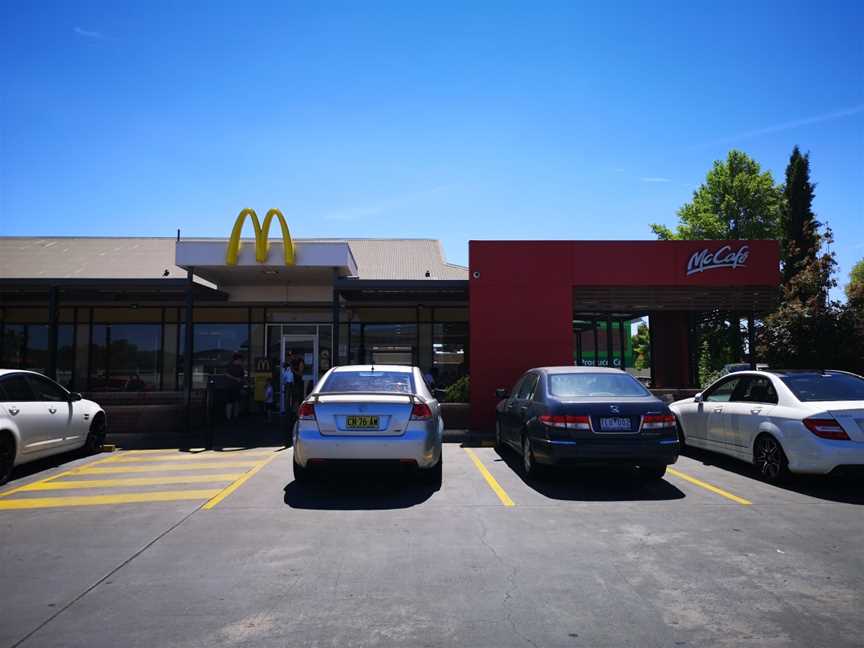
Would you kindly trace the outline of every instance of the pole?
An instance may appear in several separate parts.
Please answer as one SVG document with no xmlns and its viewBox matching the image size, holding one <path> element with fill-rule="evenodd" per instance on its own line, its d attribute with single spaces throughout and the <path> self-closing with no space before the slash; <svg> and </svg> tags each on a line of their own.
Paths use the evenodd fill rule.
<svg viewBox="0 0 864 648">
<path fill-rule="evenodd" d="M 187 281 L 185 299 L 185 337 L 184 360 L 184 370 L 185 382 L 184 386 L 185 396 L 186 418 L 186 432 L 191 434 L 192 424 L 192 387 L 193 379 L 192 375 L 193 371 L 193 319 L 194 293 L 193 272 L 194 268 L 190 267 L 187 271 Z"/>
<path fill-rule="evenodd" d="M 620 368 L 625 371 L 626 368 L 626 340 L 624 327 L 625 325 L 625 320 L 618 320 L 619 328 L 619 333 L 620 355 Z"/>
<path fill-rule="evenodd" d="M 752 311 L 748 313 L 748 346 L 750 361 L 750 370 L 756 370 L 755 340 L 755 325 L 753 312 Z"/>
<path fill-rule="evenodd" d="M 52 380 L 56 380 L 57 376 L 58 338 L 59 320 L 58 299 L 58 288 L 52 285 L 49 289 L 49 320 L 48 353 L 48 361 L 47 374 Z"/>
</svg>

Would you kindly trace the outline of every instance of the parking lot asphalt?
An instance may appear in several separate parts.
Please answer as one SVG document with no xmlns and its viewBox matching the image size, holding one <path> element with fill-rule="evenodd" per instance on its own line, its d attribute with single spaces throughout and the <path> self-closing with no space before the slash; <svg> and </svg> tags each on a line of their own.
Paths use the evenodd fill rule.
<svg viewBox="0 0 864 648">
<path fill-rule="evenodd" d="M 623 646 L 860 646 L 864 627 L 864 498 L 861 482 L 801 478 L 782 488 L 758 481 L 745 465 L 704 453 L 682 457 L 662 481 L 644 485 L 628 472 L 603 470 L 558 473 L 545 480 L 525 482 L 516 471 L 517 457 L 486 447 L 445 444 L 443 486 L 431 492 L 408 475 L 346 471 L 301 487 L 292 481 L 291 449 L 257 448 L 228 452 L 130 451 L 77 459 L 17 478 L 0 491 L 0 646 Z"/>
</svg>

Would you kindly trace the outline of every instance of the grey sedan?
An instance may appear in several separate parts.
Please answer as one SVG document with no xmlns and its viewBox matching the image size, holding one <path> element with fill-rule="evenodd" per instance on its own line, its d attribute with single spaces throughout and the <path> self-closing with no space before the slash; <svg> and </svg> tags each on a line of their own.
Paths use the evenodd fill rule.
<svg viewBox="0 0 864 648">
<path fill-rule="evenodd" d="M 435 487 L 440 486 L 442 471 L 442 443 L 444 426 L 439 405 L 430 392 L 418 368 L 393 365 L 356 365 L 335 367 L 325 374 L 300 406 L 293 436 L 295 480 L 299 482 L 307 478 L 310 470 L 341 463 L 362 461 L 400 464 L 417 467 L 424 478 Z"/>
</svg>

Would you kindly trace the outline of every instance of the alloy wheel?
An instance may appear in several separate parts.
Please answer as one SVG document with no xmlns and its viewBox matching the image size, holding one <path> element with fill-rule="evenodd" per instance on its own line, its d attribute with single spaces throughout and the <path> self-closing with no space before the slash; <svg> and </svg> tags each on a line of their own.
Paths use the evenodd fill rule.
<svg viewBox="0 0 864 648">
<path fill-rule="evenodd" d="M 777 441 L 773 437 L 767 436 L 763 436 L 758 441 L 755 455 L 755 463 L 760 475 L 770 481 L 775 481 L 782 476 L 785 466 L 785 458 L 782 449 Z"/>
</svg>

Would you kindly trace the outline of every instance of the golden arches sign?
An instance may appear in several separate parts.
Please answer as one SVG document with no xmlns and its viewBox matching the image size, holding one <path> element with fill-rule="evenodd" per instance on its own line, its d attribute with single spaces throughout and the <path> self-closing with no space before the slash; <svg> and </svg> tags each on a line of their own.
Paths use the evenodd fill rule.
<svg viewBox="0 0 864 648">
<path fill-rule="evenodd" d="M 267 262 L 269 254 L 269 231 L 271 223 L 274 217 L 278 218 L 282 233 L 285 265 L 295 265 L 295 251 L 292 239 L 284 215 L 277 209 L 270 209 L 266 214 L 262 225 L 259 221 L 257 214 L 254 210 L 247 208 L 238 213 L 228 244 L 226 254 L 226 264 L 231 265 L 236 265 L 238 260 L 242 229 L 247 216 L 251 217 L 255 235 L 255 257 L 257 262 L 262 263 Z"/>
</svg>

